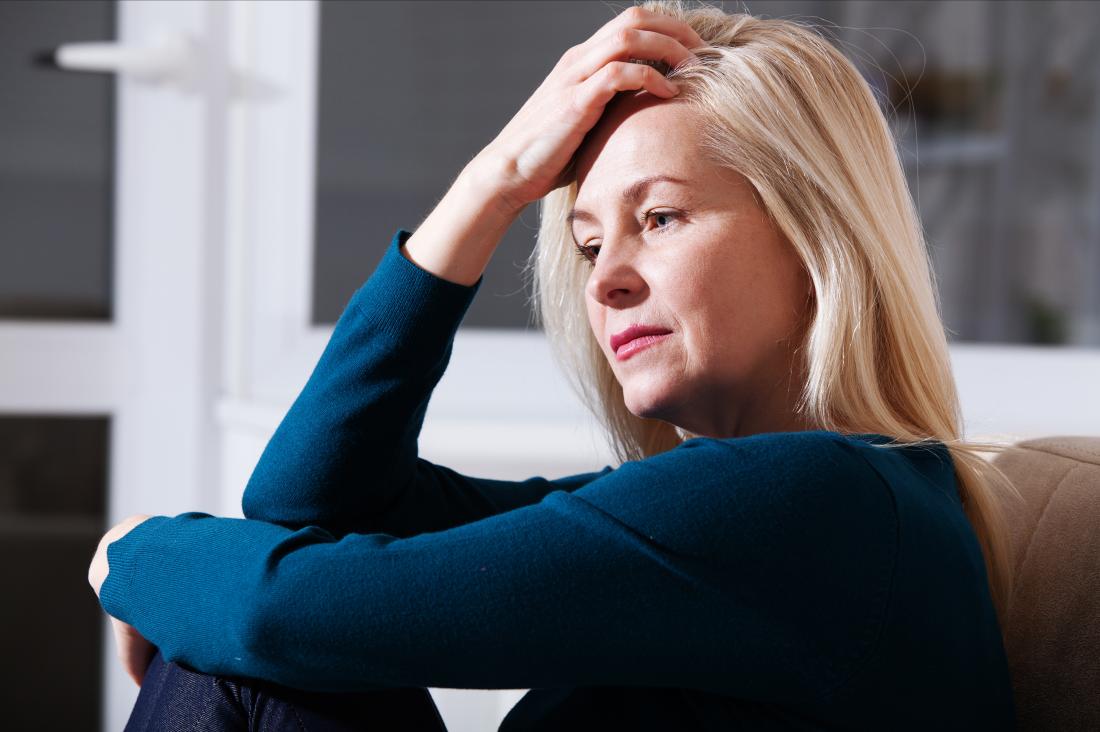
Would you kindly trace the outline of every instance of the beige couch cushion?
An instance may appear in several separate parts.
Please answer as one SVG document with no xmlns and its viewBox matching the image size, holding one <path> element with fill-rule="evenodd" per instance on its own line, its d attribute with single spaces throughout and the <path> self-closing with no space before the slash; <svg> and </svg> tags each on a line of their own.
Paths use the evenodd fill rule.
<svg viewBox="0 0 1100 732">
<path fill-rule="evenodd" d="M 1060 436 L 1031 439 L 1017 443 L 1013 449 L 994 458 L 994 462 L 1017 486 L 1027 502 L 1022 506 L 1010 503 L 1008 513 L 1011 524 L 1016 585 L 1007 609 L 1005 635 L 1020 730 L 1100 730 L 1100 437 Z"/>
</svg>

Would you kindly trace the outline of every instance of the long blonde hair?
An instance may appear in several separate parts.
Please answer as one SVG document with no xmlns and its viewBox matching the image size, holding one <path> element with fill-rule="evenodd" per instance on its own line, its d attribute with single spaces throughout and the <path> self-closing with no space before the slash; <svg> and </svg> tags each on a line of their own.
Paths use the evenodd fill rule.
<svg viewBox="0 0 1100 732">
<path fill-rule="evenodd" d="M 675 102 L 691 105 L 704 122 L 700 142 L 715 163 L 737 171 L 752 183 L 760 203 L 796 251 L 812 283 L 811 317 L 801 349 L 806 377 L 796 410 L 808 423 L 843 434 L 876 433 L 895 438 L 886 448 L 940 442 L 951 452 L 963 507 L 982 548 L 993 601 L 1002 619 L 1012 586 L 1010 545 L 1003 509 L 1005 496 L 1022 500 L 1008 477 L 980 454 L 1007 450 L 1004 444 L 966 440 L 931 261 L 890 128 L 866 80 L 846 57 L 813 28 L 795 21 L 726 13 L 715 7 L 651 0 L 641 7 L 685 20 L 708 45 L 694 50 L 700 60 L 669 72 L 681 90 Z M 583 289 L 590 269 L 574 254 L 566 217 L 577 196 L 576 181 L 550 192 L 541 202 L 537 244 L 528 263 L 537 313 L 556 356 L 580 397 L 606 428 L 613 452 L 622 461 L 642 459 L 675 447 L 692 435 L 664 421 L 636 417 L 625 407 L 623 392 L 588 325 Z"/>
</svg>

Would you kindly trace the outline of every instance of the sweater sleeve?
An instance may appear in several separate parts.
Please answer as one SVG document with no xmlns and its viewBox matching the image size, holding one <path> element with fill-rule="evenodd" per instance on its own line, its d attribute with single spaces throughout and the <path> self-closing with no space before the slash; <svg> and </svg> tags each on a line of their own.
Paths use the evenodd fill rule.
<svg viewBox="0 0 1100 732">
<path fill-rule="evenodd" d="M 551 480 L 536 477 L 520 482 L 471 478 L 418 457 L 417 442 L 432 391 L 443 374 L 451 354 L 455 333 L 482 281 L 468 287 L 439 278 L 408 260 L 400 251 L 412 232 L 399 229 L 375 271 L 351 298 L 311 376 L 268 443 L 246 486 L 242 501 L 244 517 L 296 528 L 318 525 L 335 534 L 383 532 L 402 537 L 443 529 L 536 502 L 552 490 L 574 490 L 611 469 Z"/>
<path fill-rule="evenodd" d="M 197 513 L 151 518 L 108 547 L 110 571 L 100 594 L 105 611 L 131 624 L 171 659 L 208 673 L 254 677 L 308 690 L 343 691 L 382 687 L 521 688 L 576 685 L 627 685 L 695 688 L 775 701 L 817 698 L 837 690 L 872 651 L 883 623 L 897 552 L 898 523 L 891 492 L 857 448 L 822 431 L 718 440 L 697 437 L 665 453 L 621 466 L 573 491 L 554 490 L 537 503 L 445 530 L 402 539 L 383 533 L 336 535 L 315 526 L 295 530 L 259 521 L 217 518 Z"/>
</svg>

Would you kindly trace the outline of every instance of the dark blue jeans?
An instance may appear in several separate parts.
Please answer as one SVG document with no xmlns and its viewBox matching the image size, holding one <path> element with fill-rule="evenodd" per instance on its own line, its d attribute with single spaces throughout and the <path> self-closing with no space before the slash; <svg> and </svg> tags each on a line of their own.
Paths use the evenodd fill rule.
<svg viewBox="0 0 1100 732">
<path fill-rule="evenodd" d="M 301 691 L 253 679 L 238 679 L 202 674 L 175 663 L 166 663 L 158 651 L 147 669 L 138 698 L 124 732 L 164 732 L 242 730 L 250 732 L 335 732 L 403 730 L 433 732 L 447 731 L 427 688 L 398 688 L 355 693 L 325 693 Z"/>
</svg>

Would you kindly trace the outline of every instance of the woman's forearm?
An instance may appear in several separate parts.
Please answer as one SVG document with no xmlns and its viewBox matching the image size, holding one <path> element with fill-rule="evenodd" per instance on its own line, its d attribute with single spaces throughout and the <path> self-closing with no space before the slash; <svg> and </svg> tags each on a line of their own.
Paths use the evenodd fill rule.
<svg viewBox="0 0 1100 732">
<path fill-rule="evenodd" d="M 245 517 L 292 527 L 322 526 L 336 534 L 383 532 L 404 536 L 453 526 L 536 500 L 551 487 L 525 484 L 515 487 L 498 482 L 470 480 L 418 459 L 417 440 L 429 399 L 449 360 L 454 335 L 475 293 L 487 261 L 518 212 L 499 197 L 482 164 L 475 162 L 464 169 L 443 199 L 414 235 L 401 229 L 367 282 L 352 296 L 311 376 L 266 447 L 241 499 Z"/>
<path fill-rule="evenodd" d="M 470 287 L 478 281 L 497 246 L 522 209 L 512 204 L 500 193 L 499 178 L 488 163 L 478 157 L 465 167 L 443 198 L 415 231 L 402 250 L 404 256 L 418 266 L 440 278 Z"/>
<path fill-rule="evenodd" d="M 317 525 L 337 533 L 383 531 L 410 535 L 424 529 L 407 519 L 396 525 L 387 515 L 401 503 L 417 477 L 417 439 L 431 393 L 446 368 L 456 330 L 477 289 L 452 283 L 422 270 L 399 252 L 411 233 L 399 230 L 373 273 L 348 302 L 312 374 L 265 447 L 241 499 L 245 517 L 294 527 Z M 420 498 L 421 520 L 437 525 L 446 519 L 451 507 Z"/>
</svg>

